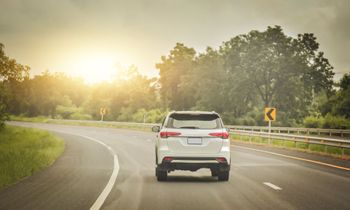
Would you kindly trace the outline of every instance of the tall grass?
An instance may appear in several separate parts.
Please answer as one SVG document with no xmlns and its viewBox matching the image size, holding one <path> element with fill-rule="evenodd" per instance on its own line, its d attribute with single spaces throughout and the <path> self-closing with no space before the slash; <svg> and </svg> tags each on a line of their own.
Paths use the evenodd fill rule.
<svg viewBox="0 0 350 210">
<path fill-rule="evenodd" d="M 23 178 L 30 175 L 52 164 L 57 157 L 64 151 L 64 142 L 60 139 L 49 132 L 30 128 L 24 128 L 7 125 L 4 129 L 0 130 L 0 189 L 14 183 Z"/>
</svg>

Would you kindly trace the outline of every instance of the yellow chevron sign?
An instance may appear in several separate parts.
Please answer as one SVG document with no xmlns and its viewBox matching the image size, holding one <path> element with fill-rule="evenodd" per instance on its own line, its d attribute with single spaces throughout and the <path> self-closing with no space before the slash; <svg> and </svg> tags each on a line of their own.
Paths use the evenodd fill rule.
<svg viewBox="0 0 350 210">
<path fill-rule="evenodd" d="M 264 120 L 267 121 L 275 121 L 276 119 L 276 110 L 277 112 L 276 108 L 266 107 L 264 110 Z"/>
<path fill-rule="evenodd" d="M 100 108 L 100 113 L 101 115 L 105 115 L 106 113 L 106 108 Z"/>
</svg>

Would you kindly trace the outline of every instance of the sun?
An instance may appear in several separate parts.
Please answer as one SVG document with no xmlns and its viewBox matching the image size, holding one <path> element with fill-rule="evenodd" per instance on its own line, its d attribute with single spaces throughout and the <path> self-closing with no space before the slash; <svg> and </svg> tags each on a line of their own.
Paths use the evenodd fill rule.
<svg viewBox="0 0 350 210">
<path fill-rule="evenodd" d="M 117 70 L 117 62 L 114 56 L 112 55 L 100 53 L 95 54 L 81 55 L 74 61 L 75 65 L 74 64 L 75 72 L 76 72 L 78 76 L 82 77 L 87 83 L 92 84 L 105 81 L 112 81 L 116 74 Z"/>
</svg>

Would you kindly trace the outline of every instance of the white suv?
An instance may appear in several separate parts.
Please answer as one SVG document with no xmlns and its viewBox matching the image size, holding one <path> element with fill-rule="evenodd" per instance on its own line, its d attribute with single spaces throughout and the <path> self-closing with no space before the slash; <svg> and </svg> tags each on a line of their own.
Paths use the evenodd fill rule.
<svg viewBox="0 0 350 210">
<path fill-rule="evenodd" d="M 157 132 L 157 138 L 155 146 L 156 160 L 156 175 L 158 181 L 165 181 L 169 172 L 176 170 L 186 170 L 195 171 L 201 168 L 210 168 L 212 176 L 217 176 L 219 181 L 228 181 L 229 177 L 230 165 L 231 160 L 230 155 L 230 142 L 228 129 L 224 128 L 223 123 L 220 117 L 217 113 L 213 112 L 185 111 L 175 111 L 169 113 L 163 121 L 162 126 L 153 126 L 152 131 Z"/>
</svg>

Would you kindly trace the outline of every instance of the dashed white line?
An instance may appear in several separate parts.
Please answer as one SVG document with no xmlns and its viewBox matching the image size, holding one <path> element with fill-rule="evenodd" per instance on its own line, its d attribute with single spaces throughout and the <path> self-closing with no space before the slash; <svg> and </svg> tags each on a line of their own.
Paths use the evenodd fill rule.
<svg viewBox="0 0 350 210">
<path fill-rule="evenodd" d="M 263 184 L 275 190 L 279 190 L 278 191 L 283 189 L 278 186 L 268 182 L 263 182 Z"/>
</svg>

